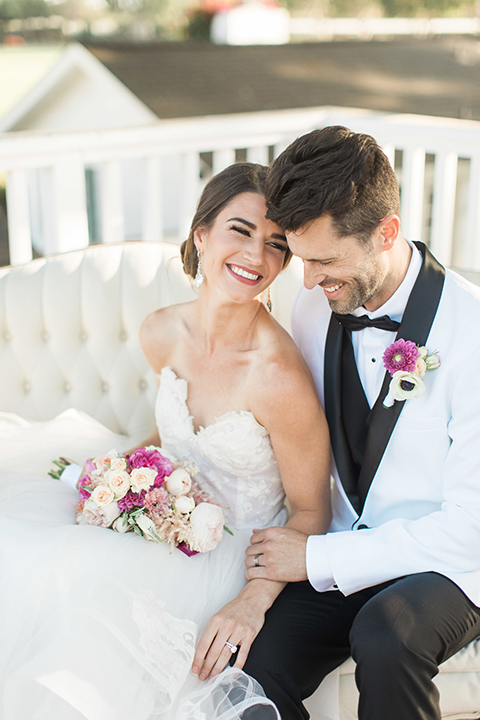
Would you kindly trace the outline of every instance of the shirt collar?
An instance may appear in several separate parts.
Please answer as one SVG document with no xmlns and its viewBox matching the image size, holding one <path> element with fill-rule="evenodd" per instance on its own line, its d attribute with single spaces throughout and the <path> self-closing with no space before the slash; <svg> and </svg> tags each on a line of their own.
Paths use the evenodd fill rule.
<svg viewBox="0 0 480 720">
<path fill-rule="evenodd" d="M 400 285 L 394 293 L 381 307 L 370 313 L 366 312 L 364 308 L 359 308 L 352 313 L 359 317 L 366 314 L 372 319 L 387 315 L 393 320 L 400 322 L 411 292 L 418 276 L 422 263 L 422 255 L 415 245 L 407 240 L 407 242 L 412 250 L 410 262 L 405 277 Z"/>
</svg>

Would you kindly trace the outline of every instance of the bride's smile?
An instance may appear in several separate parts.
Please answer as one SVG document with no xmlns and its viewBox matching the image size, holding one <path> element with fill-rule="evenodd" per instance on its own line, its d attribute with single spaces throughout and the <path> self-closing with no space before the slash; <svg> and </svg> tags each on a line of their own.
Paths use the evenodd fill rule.
<svg viewBox="0 0 480 720">
<path fill-rule="evenodd" d="M 238 195 L 221 210 L 212 226 L 207 229 L 198 228 L 195 232 L 195 245 L 201 256 L 202 267 L 205 281 L 200 293 L 219 291 L 231 301 L 242 304 L 250 302 L 268 287 L 283 267 L 287 245 L 285 235 L 279 226 L 264 217 L 267 209 L 263 195 L 251 192 L 245 192 Z"/>
</svg>

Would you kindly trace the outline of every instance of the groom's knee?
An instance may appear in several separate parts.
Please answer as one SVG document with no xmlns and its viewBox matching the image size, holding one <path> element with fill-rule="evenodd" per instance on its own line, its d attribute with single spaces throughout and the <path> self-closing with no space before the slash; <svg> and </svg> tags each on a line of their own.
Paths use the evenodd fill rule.
<svg viewBox="0 0 480 720">
<path fill-rule="evenodd" d="M 422 634 L 415 611 L 401 594 L 395 592 L 394 588 L 389 588 L 388 591 L 380 593 L 369 600 L 358 613 L 350 631 L 350 642 L 352 656 L 360 670 L 373 673 L 384 677 L 391 674 L 400 678 L 403 672 L 409 672 L 417 665 L 431 662 L 426 655 L 426 649 L 422 640 Z M 436 671 L 432 665 L 432 675 Z"/>
</svg>

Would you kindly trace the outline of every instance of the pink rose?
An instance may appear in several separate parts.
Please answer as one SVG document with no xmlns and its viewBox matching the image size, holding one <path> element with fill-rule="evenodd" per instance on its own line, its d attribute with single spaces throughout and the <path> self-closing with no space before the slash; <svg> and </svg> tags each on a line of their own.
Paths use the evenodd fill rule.
<svg viewBox="0 0 480 720">
<path fill-rule="evenodd" d="M 220 507 L 210 503 L 203 502 L 196 506 L 190 517 L 190 524 L 192 532 L 194 538 L 193 549 L 199 552 L 208 552 L 214 549 L 223 536 L 224 516 Z"/>
</svg>

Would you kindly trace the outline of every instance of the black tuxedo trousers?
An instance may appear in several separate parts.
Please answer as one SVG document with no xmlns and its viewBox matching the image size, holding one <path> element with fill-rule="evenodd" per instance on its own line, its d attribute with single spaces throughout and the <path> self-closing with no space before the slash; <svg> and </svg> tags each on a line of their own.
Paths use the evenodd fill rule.
<svg viewBox="0 0 480 720">
<path fill-rule="evenodd" d="M 432 679 L 438 673 L 438 666 L 480 634 L 480 611 L 453 582 L 441 575 L 430 572 L 405 577 L 363 590 L 346 597 L 339 591 L 319 593 L 307 582 L 288 584 L 267 614 L 265 624 L 253 644 L 244 670 L 259 681 L 268 697 L 275 702 L 283 720 L 304 720 L 310 716 L 301 701 L 313 693 L 325 676 L 351 655 L 357 664 L 356 681 L 360 694 L 358 720 L 440 720 L 439 693 Z M 269 709 L 246 712 L 243 720 L 270 720 Z"/>
</svg>

